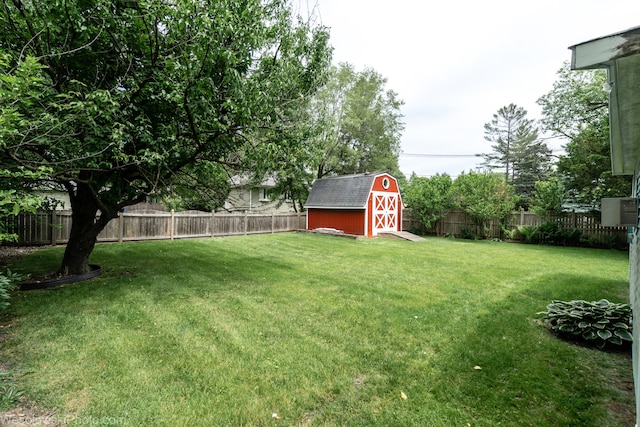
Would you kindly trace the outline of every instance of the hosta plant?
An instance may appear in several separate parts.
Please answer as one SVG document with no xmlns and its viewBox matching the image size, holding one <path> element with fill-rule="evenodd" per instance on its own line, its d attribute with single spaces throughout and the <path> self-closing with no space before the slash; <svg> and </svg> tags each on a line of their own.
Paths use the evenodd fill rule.
<svg viewBox="0 0 640 427">
<path fill-rule="evenodd" d="M 631 308 L 630 304 L 613 303 L 605 299 L 592 302 L 582 300 L 564 301 L 555 300 L 547 306 L 547 311 L 539 313 L 545 315 L 544 319 L 553 331 L 562 336 L 580 339 L 598 347 L 603 348 L 609 344 L 620 346 L 631 343 L 632 339 L 631 316 Z"/>
</svg>

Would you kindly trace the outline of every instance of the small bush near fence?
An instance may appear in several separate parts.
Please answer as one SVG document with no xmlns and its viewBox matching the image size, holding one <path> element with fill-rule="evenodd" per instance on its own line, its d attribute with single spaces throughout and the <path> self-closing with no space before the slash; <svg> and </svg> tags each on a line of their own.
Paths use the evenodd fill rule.
<svg viewBox="0 0 640 427">
<path fill-rule="evenodd" d="M 522 236 L 525 243 L 542 244 L 546 244 L 562 246 L 581 246 L 582 241 L 582 232 L 577 228 L 571 228 L 567 229 L 560 227 L 557 223 L 551 222 L 547 222 L 539 226 L 522 226 L 518 227 L 518 233 Z"/>
<path fill-rule="evenodd" d="M 528 243 L 607 248 L 628 249 L 628 231 L 626 227 L 603 227 L 597 215 L 590 213 L 567 212 L 549 221 L 545 221 L 532 212 L 520 211 L 514 212 L 507 219 L 505 224 L 495 220 L 490 223 L 485 231 L 486 238 L 516 241 Z M 451 210 L 430 229 L 426 229 L 418 221 L 411 218 L 410 209 L 404 209 L 405 229 L 418 234 L 426 234 L 474 239 L 478 238 L 479 234 L 476 226 L 462 210 Z"/>
<path fill-rule="evenodd" d="M 544 244 L 560 246 L 575 246 L 613 249 L 626 247 L 626 239 L 627 231 L 614 230 L 610 233 L 600 233 L 599 236 L 591 236 L 587 234 L 583 234 L 581 230 L 577 228 L 570 228 L 566 229 L 553 222 L 548 222 L 538 226 L 519 226 L 517 229 L 517 235 L 521 236 L 521 240 L 525 243 L 536 244 Z M 513 232 L 508 235 L 512 236 Z"/>
</svg>

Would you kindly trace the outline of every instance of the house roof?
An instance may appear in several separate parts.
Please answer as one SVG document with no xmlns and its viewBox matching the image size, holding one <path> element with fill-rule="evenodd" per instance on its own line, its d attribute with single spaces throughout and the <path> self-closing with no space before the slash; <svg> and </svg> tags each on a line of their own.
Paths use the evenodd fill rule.
<svg viewBox="0 0 640 427">
<path fill-rule="evenodd" d="M 609 108 L 610 116 L 610 129 L 612 168 L 614 175 L 632 175 L 637 167 L 640 149 L 640 27 L 635 27 L 628 30 L 584 42 L 570 47 L 572 51 L 572 69 L 578 70 L 585 69 L 604 68 L 608 70 L 609 82 L 611 87 Z"/>
<path fill-rule="evenodd" d="M 331 209 L 340 208 L 365 209 L 369 195 L 372 189 L 375 178 L 385 173 L 366 173 L 362 174 L 346 175 L 319 179 L 314 182 L 306 203 L 304 208 L 326 208 Z"/>
<path fill-rule="evenodd" d="M 229 183 L 234 187 L 260 187 L 271 188 L 275 187 L 276 182 L 274 177 L 270 175 L 266 175 L 263 180 L 259 183 L 253 178 L 248 175 L 234 175 L 229 179 Z"/>
</svg>

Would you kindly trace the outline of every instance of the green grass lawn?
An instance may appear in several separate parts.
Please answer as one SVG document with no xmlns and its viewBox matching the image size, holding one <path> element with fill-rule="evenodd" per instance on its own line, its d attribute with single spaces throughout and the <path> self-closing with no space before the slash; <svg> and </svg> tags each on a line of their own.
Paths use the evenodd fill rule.
<svg viewBox="0 0 640 427">
<path fill-rule="evenodd" d="M 25 397 L 43 407 L 57 410 L 58 417 L 79 425 L 88 420 L 94 425 L 167 426 L 558 426 L 633 426 L 632 370 L 630 352 L 605 352 L 561 341 L 546 331 L 538 315 L 552 299 L 604 299 L 628 303 L 628 255 L 624 252 L 431 238 L 418 243 L 384 239 L 353 240 L 299 233 L 226 238 L 98 245 L 91 260 L 105 271 L 98 279 L 50 290 L 17 293 L 13 300 L 0 357 L 18 372 L 17 382 Z M 63 248 L 48 248 L 23 258 L 14 269 L 36 273 L 56 269 Z"/>
</svg>

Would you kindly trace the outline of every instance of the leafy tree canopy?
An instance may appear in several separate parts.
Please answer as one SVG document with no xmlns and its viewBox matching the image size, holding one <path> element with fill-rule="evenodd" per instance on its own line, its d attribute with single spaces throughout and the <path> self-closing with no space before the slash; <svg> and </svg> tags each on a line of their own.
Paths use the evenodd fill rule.
<svg viewBox="0 0 640 427">
<path fill-rule="evenodd" d="M 540 98 L 537 102 L 542 108 L 541 124 L 544 130 L 556 136 L 561 136 L 572 139 L 588 127 L 600 124 L 608 114 L 608 96 L 603 87 L 607 81 L 607 71 L 602 69 L 577 71 L 570 69 L 570 64 L 566 61 L 557 73 L 558 78 L 554 83 L 551 91 Z"/>
<path fill-rule="evenodd" d="M 312 98 L 307 108 L 291 112 L 298 126 L 291 126 L 279 134 L 280 140 L 284 142 L 277 145 L 266 145 L 260 150 L 252 153 L 262 159 L 271 159 L 265 164 L 274 164 L 276 184 L 273 194 L 287 194 L 294 202 L 294 207 L 301 209 L 312 185 L 313 180 L 327 176 L 380 171 L 389 172 L 401 181 L 405 178 L 399 170 L 398 161 L 401 134 L 404 129 L 400 109 L 403 103 L 394 91 L 386 89 L 387 80 L 370 67 L 358 73 L 350 63 L 331 68 L 328 80 Z M 265 170 L 253 168 L 256 180 L 263 178 Z"/>
<path fill-rule="evenodd" d="M 442 218 L 446 214 L 447 210 L 453 207 L 452 199 L 450 194 L 450 190 L 453 182 L 450 176 L 446 174 L 429 177 L 418 177 L 413 173 L 404 189 L 403 200 L 407 207 L 411 209 L 412 217 L 417 219 L 428 229 L 432 228 L 438 220 Z"/>
<path fill-rule="evenodd" d="M 535 194 L 532 203 L 531 210 L 543 219 L 547 220 L 552 216 L 561 213 L 563 209 L 563 205 L 566 199 L 566 192 L 563 185 L 557 177 L 552 177 L 546 181 L 537 181 L 535 184 Z"/>
<path fill-rule="evenodd" d="M 568 192 L 570 199 L 576 203 L 588 206 L 594 210 L 599 210 L 602 197 L 624 197 L 631 194 L 631 178 L 627 176 L 613 176 L 611 162 L 608 117 L 601 118 L 601 123 L 591 123 L 565 145 L 565 155 L 560 156 L 557 162 L 558 171 Z"/>
<path fill-rule="evenodd" d="M 380 171 L 385 171 L 397 176 L 401 175 L 398 164 L 401 136 L 404 129 L 403 116 L 400 109 L 403 104 L 395 91 L 384 88 L 388 80 L 370 67 L 358 73 L 351 64 L 343 64 L 333 68 L 328 82 L 316 95 L 311 105 L 311 113 L 321 130 L 315 139 L 316 155 L 312 165 L 317 179 L 325 176 Z"/>
<path fill-rule="evenodd" d="M 160 194 L 162 202 L 167 208 L 179 211 L 186 210 L 213 211 L 223 206 L 231 188 L 228 171 L 226 167 L 214 162 L 199 160 L 177 172 L 173 178 L 171 186 L 167 188 Z"/>
<path fill-rule="evenodd" d="M 567 62 L 558 72 L 558 78 L 550 92 L 539 99 L 538 104 L 542 106 L 542 124 L 546 132 L 568 139 L 565 145 L 565 154 L 561 155 L 556 163 L 558 172 L 571 201 L 588 206 L 592 209 L 599 210 L 601 197 L 621 197 L 631 194 L 631 178 L 626 176 L 612 176 L 611 167 L 608 104 L 608 96 L 603 87 L 607 81 L 607 74 L 605 70 L 572 71 Z"/>
<path fill-rule="evenodd" d="M 503 179 L 498 175 L 489 173 L 477 173 L 471 172 L 466 174 L 464 173 L 457 177 L 453 183 L 451 188 L 451 192 L 456 207 L 463 209 L 468 216 L 477 224 L 481 235 L 486 235 L 488 224 L 490 220 L 498 218 L 503 221 L 514 208 L 518 198 L 514 193 L 512 186 L 505 184 Z"/>
<path fill-rule="evenodd" d="M 68 191 L 73 212 L 71 233 L 60 271 L 72 275 L 88 270 L 88 259 L 100 231 L 122 208 L 169 188 L 177 175 L 202 161 L 236 167 L 244 157 L 240 156 L 267 144 L 279 145 L 278 130 L 290 126 L 291 112 L 306 108 L 309 97 L 323 82 L 331 58 L 327 30 L 292 16 L 287 0 L 214 1 L 186 0 L 175 2 L 159 0 L 103 0 L 83 1 L 17 0 L 4 3 L 0 16 L 0 74 L 5 75 L 0 106 L 3 112 L 0 128 L 3 144 L 0 159 L 0 169 L 11 171 L 49 169 L 43 180 Z"/>
</svg>

